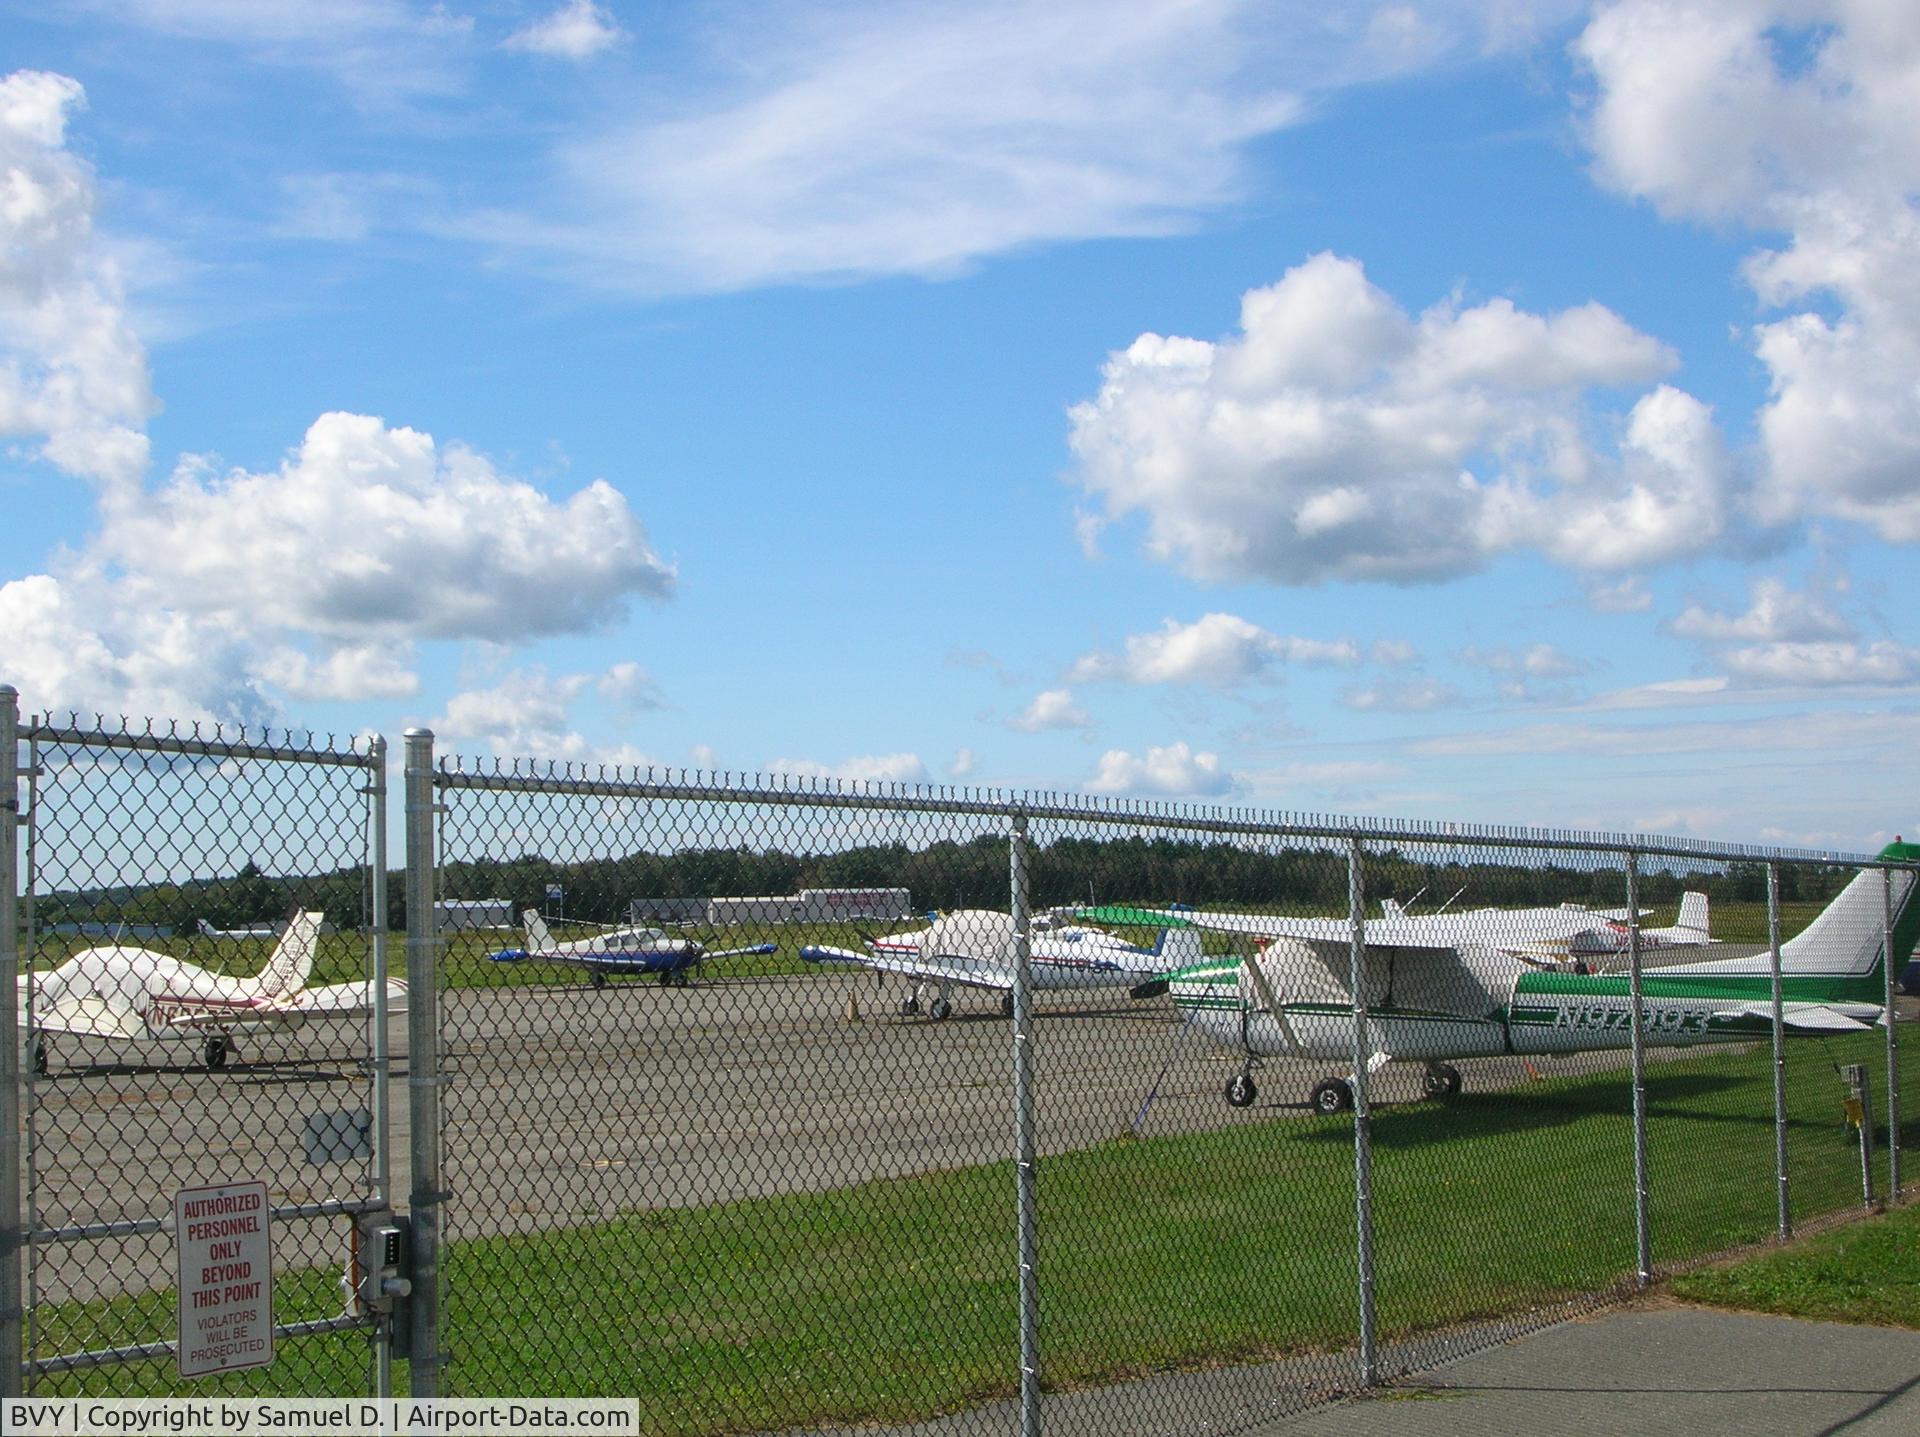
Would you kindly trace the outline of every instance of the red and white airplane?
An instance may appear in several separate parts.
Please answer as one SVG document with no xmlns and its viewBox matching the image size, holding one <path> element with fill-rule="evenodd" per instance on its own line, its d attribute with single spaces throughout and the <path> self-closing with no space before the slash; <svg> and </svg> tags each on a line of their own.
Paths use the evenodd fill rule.
<svg viewBox="0 0 1920 1437">
<path fill-rule="evenodd" d="M 123 1041 L 201 1041 L 207 1068 L 222 1069 L 235 1049 L 235 1033 L 366 1016 L 374 1007 L 375 989 L 372 980 L 308 987 L 322 918 L 317 911 L 295 914 L 260 973 L 247 977 L 225 976 L 151 949 L 116 944 L 87 948 L 53 970 L 19 975 L 19 1024 L 28 1041 L 27 1058 L 40 1073 L 48 1070 L 48 1035 L 63 1034 Z M 389 979 L 386 994 L 389 1012 L 404 1011 L 407 999 L 405 980 Z"/>
</svg>

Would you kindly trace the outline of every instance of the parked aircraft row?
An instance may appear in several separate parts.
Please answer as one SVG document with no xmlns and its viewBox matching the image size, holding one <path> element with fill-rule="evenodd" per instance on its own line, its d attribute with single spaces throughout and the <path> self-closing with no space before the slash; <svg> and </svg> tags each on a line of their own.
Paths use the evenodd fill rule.
<svg viewBox="0 0 1920 1437">
<path fill-rule="evenodd" d="M 1611 960 L 1628 947 L 1634 928 L 1626 914 L 1567 907 L 1412 914 L 1391 900 L 1362 926 L 1368 1019 L 1361 1046 L 1370 1072 L 1394 1060 L 1421 1062 L 1429 1095 L 1445 1098 L 1460 1092 L 1460 1058 L 1627 1046 L 1632 1022 L 1627 978 Z M 1035 991 L 1123 988 L 1142 1000 L 1169 994 L 1181 1018 L 1243 1059 L 1225 1094 L 1236 1107 L 1253 1102 L 1258 1063 L 1271 1055 L 1350 1062 L 1356 1047 L 1349 973 L 1354 932 L 1349 920 L 1167 909 L 1067 909 L 1036 915 L 1030 930 L 1030 979 Z M 117 944 L 85 949 L 54 970 L 19 977 L 21 1017 L 33 1062 L 45 1071 L 48 1035 L 67 1034 L 131 1041 L 202 1041 L 207 1067 L 224 1067 L 239 1032 L 366 1017 L 377 995 L 370 981 L 308 987 L 321 915 L 302 912 L 289 922 L 259 975 L 232 978 L 149 949 Z M 1865 869 L 1782 953 L 1787 1027 L 1793 1032 L 1856 1031 L 1884 1018 L 1883 871 Z M 912 984 L 902 1011 L 949 1017 L 956 987 L 994 992 L 1012 1010 L 1014 922 L 1007 913 L 962 909 L 913 932 L 871 938 L 864 950 L 809 944 L 798 955 L 810 963 L 858 967 Z M 1650 969 L 1643 979 L 1643 1025 L 1650 1044 L 1700 1043 L 1765 1033 L 1771 1022 L 1769 960 L 1763 955 Z M 525 911 L 526 946 L 492 953 L 498 962 L 542 961 L 579 969 L 597 989 L 613 976 L 650 975 L 677 987 L 708 960 L 777 951 L 772 942 L 717 950 L 657 928 L 624 927 L 558 943 L 537 910 Z M 1709 945 L 1707 899 L 1690 892 L 1671 927 L 1638 929 L 1645 950 Z M 1896 953 L 1905 956 L 1920 933 L 1915 874 L 1893 872 Z M 1326 1112 L 1352 1105 L 1352 1073 L 1316 1085 L 1311 1103 Z M 1083 919 L 1156 926 L 1153 945 L 1131 944 Z M 1252 944 L 1246 954 L 1208 958 L 1201 933 L 1229 934 Z M 1920 862 L 1920 846 L 1895 843 L 1881 858 Z M 388 980 L 387 1008 L 405 1011 L 406 983 Z"/>
</svg>

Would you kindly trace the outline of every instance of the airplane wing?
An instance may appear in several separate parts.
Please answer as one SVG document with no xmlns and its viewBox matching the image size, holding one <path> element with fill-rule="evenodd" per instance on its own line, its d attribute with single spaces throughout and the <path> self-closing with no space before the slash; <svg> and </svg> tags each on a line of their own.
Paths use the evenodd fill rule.
<svg viewBox="0 0 1920 1437">
<path fill-rule="evenodd" d="M 1870 1031 L 1873 1025 L 1821 1004 L 1788 1004 L 1783 1005 L 1782 1022 L 1785 1029 L 1815 1034 Z M 1772 1008 L 1770 1003 L 1753 1003 L 1729 1013 L 1724 1011 L 1716 1016 L 1730 1016 L 1771 1021 Z"/>
<path fill-rule="evenodd" d="M 847 963 L 880 972 L 932 982 L 944 982 L 997 991 L 1011 991 L 1013 985 L 1011 969 L 1004 965 L 956 955 L 935 955 L 930 958 L 888 954 L 860 953 L 853 950 L 813 944 L 798 950 L 802 960 L 815 963 Z"/>
<path fill-rule="evenodd" d="M 769 942 L 760 944 L 705 952 L 702 961 L 737 956 L 749 956 L 770 955 L 778 952 L 778 944 Z"/>
<path fill-rule="evenodd" d="M 1351 945 L 1352 925 L 1346 918 L 1310 918 L 1257 914 L 1140 910 L 1155 921 L 1171 926 L 1182 923 L 1207 930 L 1263 938 L 1295 938 L 1310 944 Z M 1390 917 L 1363 921 L 1363 940 L 1368 947 L 1417 948 L 1452 951 L 1457 947 L 1457 938 L 1435 931 L 1431 917 Z"/>
<path fill-rule="evenodd" d="M 77 997 L 51 1007 L 37 1008 L 33 1015 L 33 1028 L 40 1032 L 112 1038 L 138 1038 L 146 1035 L 146 1030 L 137 1011 L 123 1004 L 113 1004 L 96 997 Z M 21 1011 L 21 1025 L 25 1026 L 26 1014 L 24 1006 Z"/>
</svg>

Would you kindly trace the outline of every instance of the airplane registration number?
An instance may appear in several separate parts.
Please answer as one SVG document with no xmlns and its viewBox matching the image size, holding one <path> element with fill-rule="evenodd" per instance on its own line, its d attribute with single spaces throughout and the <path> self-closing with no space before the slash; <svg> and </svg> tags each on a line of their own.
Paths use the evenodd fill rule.
<svg viewBox="0 0 1920 1437">
<path fill-rule="evenodd" d="M 1560 1004 L 1556 1012 L 1553 1027 L 1590 1032 L 1630 1032 L 1632 1025 L 1632 1009 L 1605 1004 Z M 1709 1009 L 1665 1006 L 1645 1006 L 1643 1010 L 1643 1023 L 1648 1032 L 1659 1035 L 1699 1036 L 1707 1033 L 1710 1015 Z"/>
</svg>

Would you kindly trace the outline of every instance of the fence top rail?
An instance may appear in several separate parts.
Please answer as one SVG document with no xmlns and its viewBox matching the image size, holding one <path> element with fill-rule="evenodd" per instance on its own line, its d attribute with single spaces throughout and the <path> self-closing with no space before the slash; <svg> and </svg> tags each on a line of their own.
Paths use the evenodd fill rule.
<svg viewBox="0 0 1920 1437">
<path fill-rule="evenodd" d="M 528 760 L 476 760 L 450 755 L 438 758 L 433 778 L 438 789 L 582 797 L 889 811 L 1146 827 L 1175 827 L 1188 832 L 1244 836 L 1323 839 L 1369 843 L 1464 845 L 1503 849 L 1570 851 L 1725 862 L 1819 863 L 1855 867 L 1911 867 L 1872 856 L 1836 851 L 1787 849 L 1635 834 L 1612 834 L 1432 821 L 1392 822 L 1320 814 L 1270 813 L 1194 804 L 1114 799 L 1089 795 L 1034 794 L 805 777 L 624 769 Z"/>
<path fill-rule="evenodd" d="M 75 713 L 64 723 L 55 723 L 46 716 L 35 716 L 19 728 L 20 739 L 40 744 L 167 754 L 220 760 L 249 759 L 351 767 L 374 767 L 385 745 L 377 736 L 361 735 L 342 740 L 333 735 L 298 735 L 289 730 L 276 735 L 270 729 L 251 734 L 243 727 L 212 723 L 147 722 L 143 728 L 124 718 L 117 729 L 102 715 L 89 726 Z"/>
</svg>

